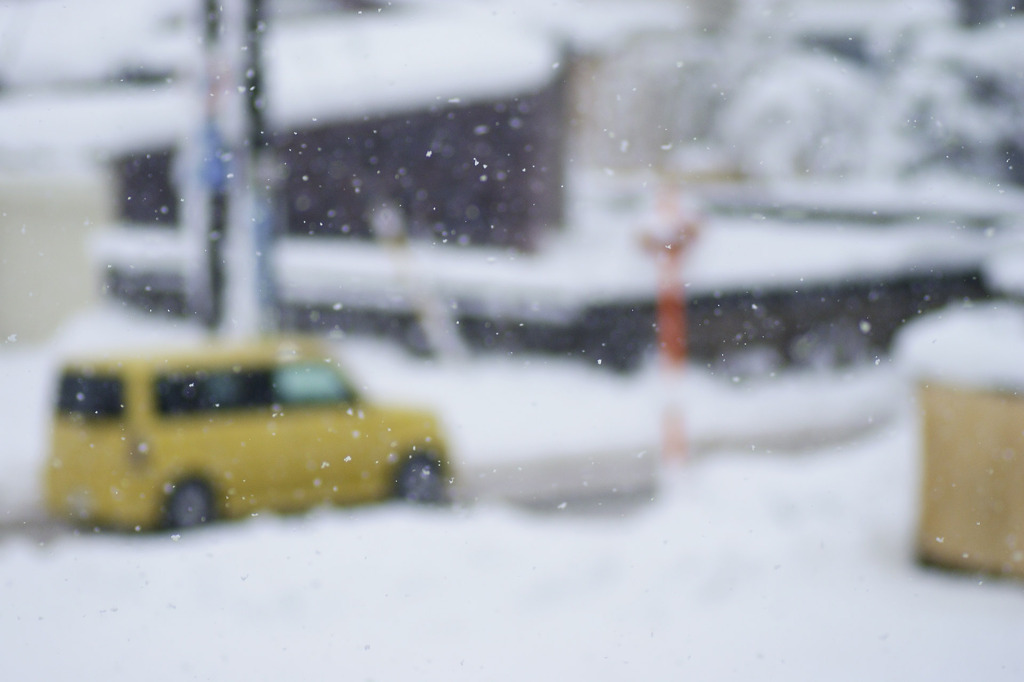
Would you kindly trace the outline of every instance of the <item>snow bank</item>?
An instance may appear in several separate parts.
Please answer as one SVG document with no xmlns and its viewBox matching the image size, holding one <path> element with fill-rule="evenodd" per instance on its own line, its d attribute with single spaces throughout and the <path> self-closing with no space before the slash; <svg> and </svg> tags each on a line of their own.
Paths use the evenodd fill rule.
<svg viewBox="0 0 1024 682">
<path fill-rule="evenodd" d="M 1019 359 L 1024 356 L 1024 308 L 1010 303 L 998 302 L 965 308 L 954 307 L 925 316 L 907 325 L 896 338 L 893 354 L 896 362 L 909 376 L 922 381 L 935 380 L 965 387 L 1024 392 L 1024 370 Z"/>
<path fill-rule="evenodd" d="M 1005 247 L 987 258 L 985 262 L 984 272 L 986 280 L 993 289 L 1019 301 L 1024 295 L 1024 236 L 1017 234 L 1015 239 L 1009 240 Z"/>
</svg>

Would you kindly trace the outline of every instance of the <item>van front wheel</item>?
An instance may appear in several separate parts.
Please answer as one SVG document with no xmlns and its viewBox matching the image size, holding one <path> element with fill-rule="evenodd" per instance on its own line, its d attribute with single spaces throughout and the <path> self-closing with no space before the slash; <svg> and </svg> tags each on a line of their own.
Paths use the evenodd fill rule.
<svg viewBox="0 0 1024 682">
<path fill-rule="evenodd" d="M 400 464 L 396 472 L 395 489 L 396 497 L 411 502 L 433 504 L 443 503 L 446 499 L 446 492 L 445 481 L 440 463 L 431 457 L 420 455 L 414 455 Z"/>
<path fill-rule="evenodd" d="M 166 501 L 164 517 L 165 525 L 171 528 L 187 528 L 207 523 L 213 520 L 215 515 L 212 491 L 207 484 L 198 480 L 190 480 L 176 484 Z"/>
</svg>

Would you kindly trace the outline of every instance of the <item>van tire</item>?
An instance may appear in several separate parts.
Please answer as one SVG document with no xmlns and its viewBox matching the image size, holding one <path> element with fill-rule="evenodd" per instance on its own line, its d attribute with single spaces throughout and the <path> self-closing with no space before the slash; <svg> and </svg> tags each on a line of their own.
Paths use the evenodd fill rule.
<svg viewBox="0 0 1024 682">
<path fill-rule="evenodd" d="M 164 509 L 164 522 L 167 527 L 178 529 L 192 527 L 208 523 L 215 518 L 214 497 L 211 489 L 204 481 L 192 479 L 175 484 L 167 498 Z"/>
<path fill-rule="evenodd" d="M 395 478 L 395 497 L 408 502 L 426 504 L 441 504 L 447 500 L 446 481 L 439 461 L 431 456 L 423 455 L 412 455 L 400 463 L 396 469 Z"/>
</svg>

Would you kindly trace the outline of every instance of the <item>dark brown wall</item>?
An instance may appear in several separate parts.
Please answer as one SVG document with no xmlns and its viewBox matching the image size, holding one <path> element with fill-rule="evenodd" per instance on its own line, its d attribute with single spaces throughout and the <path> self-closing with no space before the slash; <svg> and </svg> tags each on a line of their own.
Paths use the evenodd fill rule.
<svg viewBox="0 0 1024 682">
<path fill-rule="evenodd" d="M 373 214 L 386 204 L 400 210 L 410 236 L 455 244 L 488 244 L 531 248 L 544 228 L 559 224 L 563 216 L 563 119 L 562 84 L 557 83 L 538 94 L 470 106 L 449 105 L 425 111 L 330 124 L 314 129 L 288 131 L 277 136 L 276 146 L 284 167 L 285 228 L 289 234 L 371 236 Z"/>
<path fill-rule="evenodd" d="M 115 173 L 117 184 L 116 210 L 119 219 L 128 223 L 157 224 L 172 226 L 177 222 L 180 195 L 172 183 L 171 170 L 173 155 L 170 149 L 144 151 L 119 157 L 115 161 Z"/>
<path fill-rule="evenodd" d="M 450 244 L 493 245 L 532 249 L 544 230 L 562 224 L 564 195 L 563 139 L 564 135 L 563 82 L 557 81 L 539 93 L 473 105 L 448 104 L 427 110 L 276 132 L 273 145 L 281 167 L 279 232 L 293 235 L 371 237 L 374 214 L 386 205 L 398 210 L 410 237 Z M 127 223 L 173 224 L 177 221 L 180 195 L 171 172 L 174 156 L 170 150 L 150 150 L 119 157 L 115 163 L 119 185 L 118 216 Z"/>
</svg>

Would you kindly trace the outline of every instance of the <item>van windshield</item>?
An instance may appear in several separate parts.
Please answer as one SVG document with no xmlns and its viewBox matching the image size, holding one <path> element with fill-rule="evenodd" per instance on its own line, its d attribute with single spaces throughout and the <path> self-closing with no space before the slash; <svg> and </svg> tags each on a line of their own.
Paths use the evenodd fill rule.
<svg viewBox="0 0 1024 682">
<path fill-rule="evenodd" d="M 58 413 L 65 415 L 76 415 L 91 419 L 119 417 L 124 408 L 122 380 L 113 376 L 103 376 L 77 372 L 65 372 L 60 379 L 58 402 Z"/>
<path fill-rule="evenodd" d="M 355 393 L 343 380 L 337 371 L 329 365 L 313 363 L 302 363 L 291 365 L 285 365 L 276 369 L 274 375 L 275 401 L 282 405 L 322 405 L 349 402 L 355 400 Z"/>
</svg>

